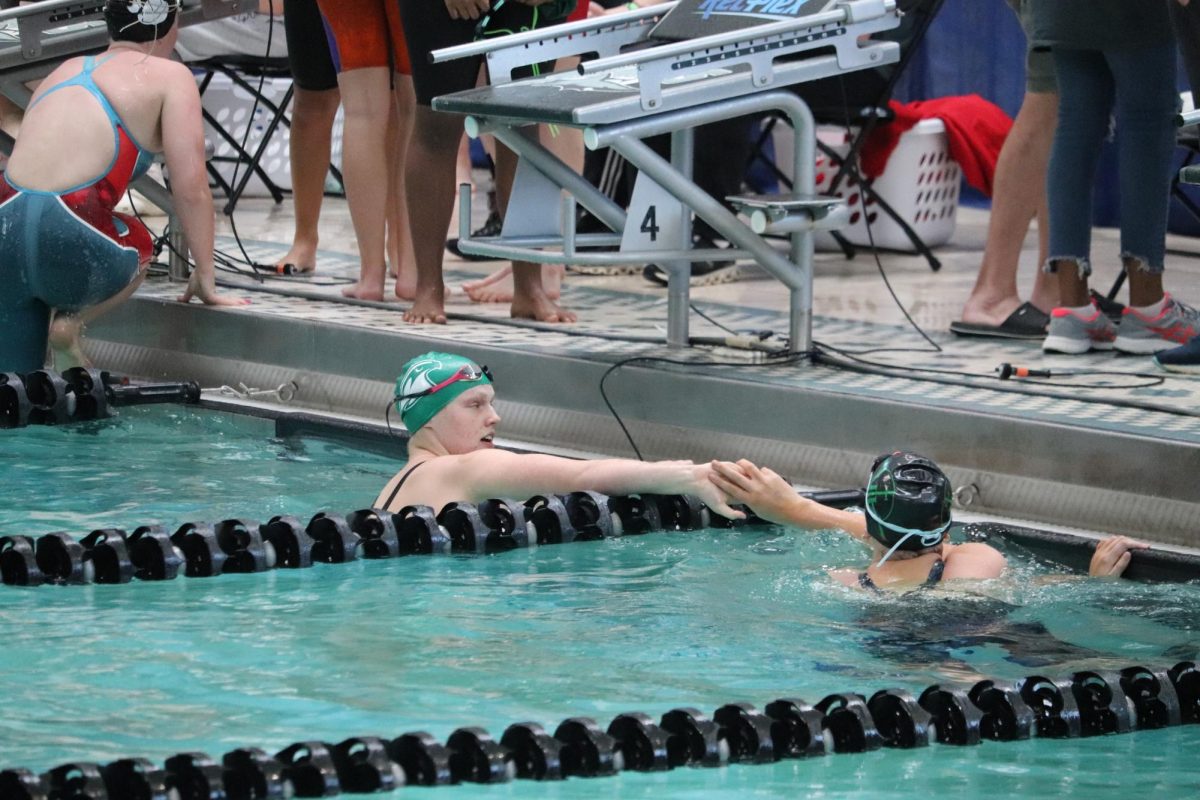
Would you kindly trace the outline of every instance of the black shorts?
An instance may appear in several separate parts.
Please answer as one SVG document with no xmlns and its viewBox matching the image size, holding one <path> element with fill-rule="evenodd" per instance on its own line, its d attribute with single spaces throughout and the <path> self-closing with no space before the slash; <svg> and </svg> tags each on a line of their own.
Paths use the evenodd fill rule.
<svg viewBox="0 0 1200 800">
<path fill-rule="evenodd" d="M 455 20 L 450 18 L 443 0 L 399 0 L 402 21 L 411 61 L 415 94 L 418 104 L 429 106 L 433 97 L 474 88 L 483 58 L 479 57 L 459 59 L 439 64 L 430 64 L 429 55 L 433 50 L 469 43 L 475 40 L 475 31 L 478 20 Z M 489 38 L 508 32 L 518 32 L 533 27 L 535 8 L 512 0 L 507 0 L 500 10 L 492 14 L 486 30 Z M 539 29 L 562 21 L 562 17 L 552 20 L 544 19 L 546 8 L 553 4 L 546 4 L 538 14 L 535 25 Z M 551 62 L 537 65 L 538 73 L 528 69 L 514 77 L 521 77 L 552 71 L 554 66 Z"/>
<path fill-rule="evenodd" d="M 316 0 L 284 0 L 284 18 L 285 32 L 288 48 L 288 59 L 295 87 L 309 91 L 323 91 L 338 88 L 337 74 L 333 63 L 323 22 Z"/>
</svg>

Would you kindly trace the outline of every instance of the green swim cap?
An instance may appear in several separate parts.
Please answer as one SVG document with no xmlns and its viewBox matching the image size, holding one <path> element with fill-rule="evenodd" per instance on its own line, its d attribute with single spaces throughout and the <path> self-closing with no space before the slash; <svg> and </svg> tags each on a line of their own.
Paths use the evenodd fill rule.
<svg viewBox="0 0 1200 800">
<path fill-rule="evenodd" d="M 492 382 L 490 372 L 469 359 L 453 354 L 430 351 L 411 359 L 403 366 L 401 374 L 396 381 L 394 402 L 403 422 L 410 434 L 414 434 L 462 393 L 478 385 Z"/>
</svg>

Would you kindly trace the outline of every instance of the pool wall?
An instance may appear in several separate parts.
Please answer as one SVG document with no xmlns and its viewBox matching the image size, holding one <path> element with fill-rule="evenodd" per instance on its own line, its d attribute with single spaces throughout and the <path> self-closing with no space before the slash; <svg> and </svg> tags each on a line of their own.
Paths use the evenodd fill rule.
<svg viewBox="0 0 1200 800">
<path fill-rule="evenodd" d="M 606 382 L 607 392 L 647 458 L 747 458 L 770 465 L 798 482 L 831 488 L 856 484 L 874 454 L 893 448 L 916 449 L 940 461 L 958 488 L 959 504 L 973 512 L 1134 535 L 1181 546 L 1200 546 L 1200 494 L 1193 469 L 1200 463 L 1200 445 L 1185 437 L 1157 436 L 1024 414 L 1017 394 L 1005 407 L 971 411 L 927 396 L 886 398 L 798 383 L 789 376 L 812 367 L 796 366 L 742 369 L 699 363 L 684 367 L 656 363 L 625 366 Z M 295 406 L 380 420 L 397 371 L 405 359 L 431 348 L 452 348 L 489 365 L 498 377 L 503 436 L 539 448 L 563 448 L 590 453 L 631 456 L 632 451 L 597 391 L 601 377 L 623 354 L 565 355 L 537 348 L 448 342 L 405 330 L 381 330 L 244 312 L 207 309 L 137 298 L 93 328 L 92 353 L 104 367 L 154 379 L 194 379 L 209 387 L 241 382 L 260 388 L 295 382 Z"/>
</svg>

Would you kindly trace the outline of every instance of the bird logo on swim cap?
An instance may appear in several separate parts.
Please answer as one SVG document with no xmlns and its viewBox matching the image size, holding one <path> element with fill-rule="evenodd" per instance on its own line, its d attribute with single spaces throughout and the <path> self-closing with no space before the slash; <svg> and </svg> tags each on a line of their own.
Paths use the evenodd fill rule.
<svg viewBox="0 0 1200 800">
<path fill-rule="evenodd" d="M 868 533 L 877 541 L 889 549 L 879 563 L 883 564 L 898 549 L 914 551 L 936 546 L 941 543 L 951 524 L 952 487 L 948 478 L 932 460 L 914 453 L 898 451 L 880 456 L 873 464 L 865 495 L 866 525 Z"/>
<path fill-rule="evenodd" d="M 104 15 L 110 35 L 114 40 L 120 40 L 144 43 L 158 39 L 160 30 L 167 31 L 173 25 L 176 13 L 180 7 L 179 0 L 109 0 L 104 8 Z"/>
<path fill-rule="evenodd" d="M 156 26 L 167 20 L 170 13 L 176 9 L 177 5 L 167 0 L 129 0 L 128 5 L 129 13 L 136 15 L 139 23 L 150 26 Z"/>
<path fill-rule="evenodd" d="M 412 359 L 403 366 L 401 374 L 396 380 L 394 402 L 404 424 L 411 434 L 415 433 L 461 394 L 475 386 L 493 382 L 490 371 L 470 360 L 454 354 L 435 352 L 428 352 Z"/>
</svg>

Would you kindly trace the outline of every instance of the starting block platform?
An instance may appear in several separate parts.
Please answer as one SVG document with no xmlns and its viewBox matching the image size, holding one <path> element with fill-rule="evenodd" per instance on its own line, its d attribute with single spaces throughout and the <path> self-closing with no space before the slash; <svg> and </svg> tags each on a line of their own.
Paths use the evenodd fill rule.
<svg viewBox="0 0 1200 800">
<path fill-rule="evenodd" d="M 465 115 L 468 135 L 492 134 L 520 157 L 512 196 L 500 236 L 472 238 L 469 231 L 470 193 L 460 192 L 460 248 L 466 252 L 532 262 L 580 265 L 655 263 L 668 272 L 668 344 L 688 346 L 688 279 L 693 261 L 753 259 L 790 290 L 789 349 L 800 353 L 810 348 L 813 232 L 841 228 L 848 216 L 839 200 L 814 196 L 815 128 L 811 112 L 790 85 L 897 62 L 899 46 L 869 37 L 900 25 L 895 0 L 681 0 L 637 10 L 435 51 L 434 62 L 484 55 L 492 85 L 435 98 L 434 110 Z M 788 115 L 796 133 L 794 172 L 796 195 L 728 198 L 731 206 L 750 217 L 749 224 L 692 182 L 693 128 L 710 122 L 770 111 Z M 611 147 L 639 170 L 629 208 L 619 207 L 530 136 L 537 123 L 581 128 L 587 148 Z M 572 56 L 598 56 L 575 69 L 513 81 L 515 69 Z M 694 249 L 692 243 L 693 212 L 731 243 L 729 249 Z M 575 234 L 576 205 L 582 205 L 610 229 L 611 233 Z M 665 160 L 644 143 L 645 137 L 670 134 L 671 158 Z M 766 234 L 786 234 L 790 243 L 786 254 L 762 237 Z"/>
</svg>

